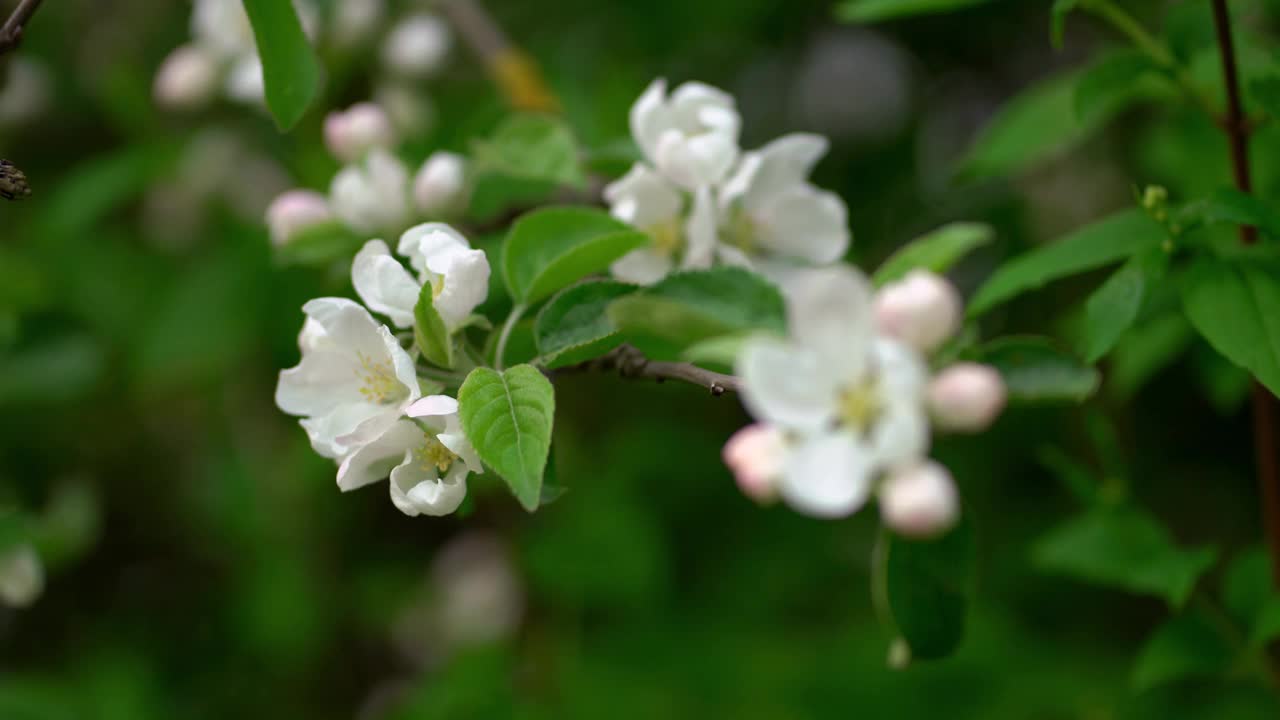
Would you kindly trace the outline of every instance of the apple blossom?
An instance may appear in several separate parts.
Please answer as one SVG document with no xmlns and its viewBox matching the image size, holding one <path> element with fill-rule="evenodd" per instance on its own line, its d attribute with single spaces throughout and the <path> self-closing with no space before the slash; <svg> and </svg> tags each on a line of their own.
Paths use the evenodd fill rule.
<svg viewBox="0 0 1280 720">
<path fill-rule="evenodd" d="M 762 424 L 753 424 L 740 430 L 732 436 L 723 449 L 724 462 L 734 474 L 739 488 L 746 496 L 759 503 L 767 503 L 776 499 L 778 492 L 777 486 L 785 468 L 787 450 L 784 434 L 775 428 Z"/>
<path fill-rule="evenodd" d="M 227 97 L 235 101 L 251 105 L 257 105 L 263 103 L 265 96 L 265 88 L 262 63 L 259 57 L 255 54 L 244 56 L 233 63 L 226 77 L 224 88 Z"/>
<path fill-rule="evenodd" d="M 39 556 L 30 543 L 21 543 L 0 551 L 0 603 L 19 608 L 30 606 L 43 592 L 45 580 L 44 570 Z"/>
<path fill-rule="evenodd" d="M 330 188 L 330 201 L 335 214 L 349 227 L 361 233 L 398 232 L 410 221 L 409 194 L 409 171 L 399 159 L 385 150 L 374 149 L 361 161 L 343 168 L 332 180 Z"/>
<path fill-rule="evenodd" d="M 204 46 L 224 59 L 233 59 L 246 54 L 256 53 L 256 47 L 249 19 L 240 0 L 196 0 L 193 6 L 191 21 L 191 34 L 197 43 Z"/>
<path fill-rule="evenodd" d="M 927 538 L 939 535 L 953 526 L 959 514 L 959 499 L 951 474 L 941 465 L 932 461 L 926 461 L 918 464 L 897 469 L 888 476 L 879 491 L 879 505 L 883 521 L 897 533 L 913 538 Z"/>
<path fill-rule="evenodd" d="M 171 52 L 157 72 L 154 83 L 154 95 L 159 104 L 171 108 L 186 109 L 200 106 L 211 100 L 217 89 L 220 70 L 217 57 L 207 50 L 197 45 L 183 45 Z"/>
<path fill-rule="evenodd" d="M 363 102 L 354 105 L 344 111 L 336 111 L 329 114 L 324 121 L 324 134 L 326 146 L 335 157 L 344 162 L 356 162 L 375 148 L 391 149 L 397 142 L 389 116 L 381 107 L 373 103 Z"/>
<path fill-rule="evenodd" d="M 867 500 L 876 475 L 919 460 L 929 444 L 929 428 L 923 400 L 926 367 L 914 351 L 897 341 L 877 336 L 872 317 L 870 285 L 864 276 L 850 267 L 836 266 L 810 271 L 787 305 L 791 339 L 755 338 L 746 343 L 737 361 L 745 405 L 755 417 L 795 436 L 779 485 L 781 497 L 797 510 L 820 517 L 841 517 L 853 513 Z"/>
<path fill-rule="evenodd" d="M 491 643 L 511 635 L 518 627 L 524 615 L 525 604 L 523 587 L 509 549 L 501 538 L 494 534 L 471 531 L 449 541 L 432 560 L 431 577 L 438 591 L 435 624 L 450 646 L 471 646 Z"/>
<path fill-rule="evenodd" d="M 438 516 L 453 513 L 466 495 L 466 478 L 469 473 L 483 471 L 479 457 L 461 429 L 457 401 L 449 396 L 433 395 L 418 400 L 404 410 L 409 419 L 398 419 L 376 437 L 344 458 L 338 470 L 337 484 L 345 493 L 389 477 L 391 499 L 397 508 L 409 516 L 427 515 Z"/>
<path fill-rule="evenodd" d="M 414 178 L 413 193 L 415 204 L 418 210 L 429 215 L 440 215 L 459 209 L 466 190 L 466 160 L 461 156 L 452 152 L 438 151 L 428 157 Z"/>
<path fill-rule="evenodd" d="M 928 401 L 931 414 L 936 424 L 942 429 L 957 432 L 978 432 L 987 429 L 1004 408 L 1007 393 L 1001 374 L 990 366 L 976 363 L 957 363 L 942 370 L 933 380 L 928 389 Z"/>
<path fill-rule="evenodd" d="M 653 284 L 675 269 L 697 269 L 711 267 L 716 241 L 716 223 L 714 202 L 709 188 L 701 188 L 693 194 L 688 218 L 684 216 L 684 194 L 650 167 L 637 163 L 625 176 L 604 188 L 604 197 L 611 207 L 613 216 L 647 233 L 652 243 L 629 253 L 611 265 L 611 273 L 620 280 L 641 284 Z"/>
<path fill-rule="evenodd" d="M 382 51 L 383 62 L 393 71 L 414 78 L 420 78 L 431 74 L 441 65 L 451 46 L 451 38 L 448 27 L 438 18 L 426 13 L 419 13 L 400 21 L 391 31 L 385 41 Z"/>
<path fill-rule="evenodd" d="M 922 352 L 927 353 L 937 349 L 956 333 L 961 321 L 962 302 L 956 288 L 943 277 L 924 270 L 913 270 L 900 281 L 888 284 L 878 291 L 875 298 L 875 315 L 880 330 Z"/>
<path fill-rule="evenodd" d="M 651 84 L 630 109 L 630 123 L 632 134 L 648 160 L 663 176 L 683 188 L 689 190 L 718 183 L 726 178 L 738 157 L 738 142 L 741 120 L 734 98 L 721 90 L 699 82 L 686 82 L 668 96 L 665 79 L 658 79 Z"/>
<path fill-rule="evenodd" d="M 376 322 L 361 305 L 343 298 L 319 298 L 308 302 L 302 308 L 308 319 L 298 340 L 303 357 L 298 365 L 280 373 L 275 399 L 278 406 L 287 413 L 304 417 L 300 422 L 317 453 L 329 458 L 341 458 L 364 443 L 379 436 L 397 422 L 406 408 L 421 396 L 413 361 L 388 328 Z"/>
<path fill-rule="evenodd" d="M 366 243 L 353 262 L 352 279 L 357 293 L 372 311 L 388 316 L 398 328 L 413 327 L 414 311 L 423 285 L 432 287 L 433 304 L 450 333 L 460 327 L 487 295 L 490 267 L 484 251 L 471 248 L 467 240 L 449 226 L 441 223 L 427 223 L 410 229 L 402 235 L 398 247 L 399 254 L 407 258 L 418 275 L 416 280 L 392 254 L 382 240 L 372 240 Z"/>
<path fill-rule="evenodd" d="M 331 26 L 331 35 L 336 45 L 345 48 L 351 48 L 367 40 L 374 33 L 386 14 L 386 0 L 338 0 L 334 5 Z"/>
<path fill-rule="evenodd" d="M 277 246 L 283 246 L 301 232 L 333 220 L 333 214 L 324 195 L 313 191 L 294 189 L 281 194 L 272 202 L 267 211 L 267 222 L 273 243 Z"/>
</svg>

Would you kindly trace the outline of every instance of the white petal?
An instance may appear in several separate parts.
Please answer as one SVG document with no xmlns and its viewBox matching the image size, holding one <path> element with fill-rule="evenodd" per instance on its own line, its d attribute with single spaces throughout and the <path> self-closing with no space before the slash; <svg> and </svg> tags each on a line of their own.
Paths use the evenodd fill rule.
<svg viewBox="0 0 1280 720">
<path fill-rule="evenodd" d="M 884 392 L 893 397 L 918 404 L 923 403 L 923 395 L 928 377 L 928 368 L 923 358 L 916 352 L 904 344 L 891 339 L 879 338 L 874 342 L 873 350 L 879 384 Z"/>
<path fill-rule="evenodd" d="M 822 518 L 838 518 L 850 516 L 865 503 L 870 493 L 873 466 L 870 458 L 848 434 L 831 433 L 812 437 L 792 450 L 780 487 L 781 496 L 791 506 L 799 512 Z"/>
<path fill-rule="evenodd" d="M 633 137 L 647 157 L 652 160 L 656 155 L 658 137 L 667 126 L 669 114 L 666 107 L 666 79 L 659 78 L 653 81 L 632 106 L 629 119 Z"/>
<path fill-rule="evenodd" d="M 458 401 L 454 398 L 443 395 L 433 395 L 422 398 L 405 409 L 406 415 L 414 418 L 447 416 L 454 415 L 458 412 Z"/>
<path fill-rule="evenodd" d="M 27 607 L 36 601 L 43 591 L 45 583 L 44 567 L 34 547 L 27 543 L 21 543 L 0 552 L 0 602 L 15 607 Z"/>
<path fill-rule="evenodd" d="M 736 110 L 734 98 L 726 92 L 701 82 L 693 81 L 684 83 L 675 89 L 671 95 L 669 104 L 671 115 L 670 119 L 674 126 L 688 134 L 693 134 L 711 130 L 721 132 L 729 136 L 736 144 L 737 136 L 741 123 L 740 117 Z"/>
<path fill-rule="evenodd" d="M 737 158 L 739 150 L 734 139 L 725 134 L 711 132 L 689 136 L 671 128 L 659 136 L 654 162 L 659 171 L 679 185 L 687 189 L 692 189 L 705 185 L 714 185 L 724 180 Z"/>
<path fill-rule="evenodd" d="M 461 326 L 472 313 L 487 297 L 491 270 L 485 253 L 481 250 L 466 250 L 453 256 L 443 271 L 443 286 L 434 299 L 434 305 L 448 329 L 451 333 Z M 432 264 L 429 258 L 428 265 L 430 270 Z"/>
<path fill-rule="evenodd" d="M 280 372 L 275 397 L 276 405 L 286 413 L 302 416 L 312 416 L 327 413 L 339 405 L 358 398 L 359 379 L 350 358 L 346 353 L 329 350 L 319 350 L 305 353 L 298 365 Z"/>
<path fill-rule="evenodd" d="M 339 460 L 351 452 L 363 442 L 364 435 L 352 437 L 363 426 L 368 436 L 375 438 L 380 435 L 395 421 L 395 417 L 382 412 L 382 408 L 371 403 L 359 401 L 338 405 L 325 413 L 302 419 L 298 422 L 306 432 L 314 450 L 323 457 Z M 378 419 L 381 423 L 376 427 L 368 421 L 372 418 Z"/>
<path fill-rule="evenodd" d="M 891 403 L 882 413 L 873 427 L 868 442 L 870 451 L 879 467 L 890 469 L 921 459 L 929 448 L 929 426 L 926 412 L 917 405 L 901 403 Z"/>
<path fill-rule="evenodd" d="M 478 454 L 469 440 L 455 423 L 451 423 L 450 431 L 440 433 L 436 438 L 448 449 L 460 457 L 470 471 L 478 474 L 483 472 L 483 466 Z"/>
<path fill-rule="evenodd" d="M 849 380 L 859 377 L 870 354 L 874 328 L 871 313 L 871 292 L 869 280 L 853 267 L 839 265 L 808 271 L 794 289 L 788 305 L 789 323 L 792 335 L 805 347 L 811 348 L 819 354 L 823 363 Z"/>
<path fill-rule="evenodd" d="M 420 463 L 407 462 L 391 471 L 390 494 L 394 505 L 408 516 L 424 515 L 441 516 L 454 512 L 465 498 L 467 469 L 461 464 L 455 463 L 442 479 L 434 467 L 423 468 Z"/>
<path fill-rule="evenodd" d="M 727 212 L 731 206 L 742 201 L 750 190 L 755 177 L 760 171 L 764 159 L 759 152 L 750 152 L 742 155 L 737 167 L 727 180 L 721 185 L 717 199 L 721 210 Z"/>
<path fill-rule="evenodd" d="M 351 453 L 340 464 L 337 476 L 337 485 L 343 491 L 350 491 L 387 478 L 392 469 L 408 460 L 410 451 L 423 442 L 423 431 L 410 421 L 401 420 L 396 422 L 380 436 Z"/>
<path fill-rule="evenodd" d="M 241 58 L 234 63 L 227 75 L 225 83 L 225 89 L 228 96 L 235 101 L 247 104 L 254 105 L 262 103 L 265 96 L 265 87 L 263 77 L 263 67 L 258 55 L 250 55 Z"/>
<path fill-rule="evenodd" d="M 836 262 L 847 252 L 851 236 L 847 226 L 847 209 L 843 201 L 833 193 L 818 190 L 808 185 L 798 185 L 773 196 L 751 214 L 758 230 L 757 240 L 763 248 L 775 254 L 798 259 L 820 265 Z"/>
<path fill-rule="evenodd" d="M 472 247 L 463 235 L 446 223 L 430 222 L 411 227 L 401 235 L 397 249 L 399 254 L 409 259 L 411 267 L 421 273 L 427 271 L 429 263 L 437 264 L 442 256 L 451 255 L 460 250 L 468 250 Z"/>
<path fill-rule="evenodd" d="M 716 256 L 720 264 L 729 266 L 738 267 L 757 272 L 761 271 L 760 264 L 744 251 L 731 245 L 720 243 L 716 245 Z M 765 277 L 772 280 L 767 274 Z"/>
<path fill-rule="evenodd" d="M 829 143 L 824 136 L 806 133 L 795 133 L 778 138 L 754 153 L 760 160 L 750 178 L 749 186 L 743 195 L 743 200 L 748 208 L 757 207 L 777 195 L 807 183 L 808 176 L 817 162 L 828 151 Z"/>
<path fill-rule="evenodd" d="M 690 215 L 685 227 L 687 245 L 681 265 L 681 269 L 708 269 L 713 263 L 717 240 L 717 215 L 710 187 L 704 186 L 696 190 Z"/>
<path fill-rule="evenodd" d="M 626 282 L 643 285 L 649 285 L 657 282 L 666 276 L 673 268 L 673 264 L 669 256 L 657 252 L 651 248 L 640 248 L 625 255 L 610 266 L 610 272 L 616 279 Z"/>
<path fill-rule="evenodd" d="M 397 327 L 404 328 L 412 327 L 414 322 L 414 310 L 421 290 L 420 286 L 398 260 L 391 256 L 389 249 L 382 240 L 369 240 L 354 259 L 352 269 L 352 281 L 358 295 L 371 310 L 386 315 Z"/>
<path fill-rule="evenodd" d="M 646 228 L 669 221 L 679 216 L 683 202 L 680 192 L 662 176 L 644 164 L 636 163 L 626 175 L 604 188 L 603 196 L 610 205 L 612 214 L 620 220 L 640 228 Z"/>
<path fill-rule="evenodd" d="M 773 423 L 787 429 L 805 432 L 818 431 L 830 424 L 835 415 L 837 380 L 822 364 L 818 355 L 809 350 L 778 340 L 761 338 L 749 341 L 740 353 L 736 369 L 743 382 L 742 399 L 749 411 L 758 419 Z"/>
<path fill-rule="evenodd" d="M 382 149 L 375 149 L 369 153 L 363 163 L 347 166 L 334 177 L 330 187 L 330 203 L 335 214 L 345 223 L 359 232 L 399 231 L 407 222 L 409 214 L 409 171 L 399 159 Z"/>
<path fill-rule="evenodd" d="M 416 369 L 412 358 L 406 350 L 400 345 L 399 341 L 386 326 L 379 326 L 378 330 L 386 355 L 390 359 L 395 377 L 408 391 L 407 398 L 399 405 L 399 409 L 406 407 L 421 396 L 420 387 L 418 383 Z"/>
</svg>

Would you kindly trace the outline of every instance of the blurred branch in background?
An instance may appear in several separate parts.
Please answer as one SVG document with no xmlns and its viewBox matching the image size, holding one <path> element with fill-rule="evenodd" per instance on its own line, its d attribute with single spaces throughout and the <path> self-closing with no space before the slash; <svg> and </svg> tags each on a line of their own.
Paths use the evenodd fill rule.
<svg viewBox="0 0 1280 720">
<path fill-rule="evenodd" d="M 17 47 L 20 42 L 25 27 L 41 4 L 41 0 L 21 0 L 4 24 L 0 29 L 0 55 L 4 55 Z"/>
<path fill-rule="evenodd" d="M 447 0 L 441 7 L 460 34 L 484 64 L 513 108 L 526 111 L 559 112 L 559 102 L 547 86 L 534 60 L 511 42 L 498 24 L 478 0 Z"/>
<path fill-rule="evenodd" d="M 624 345 L 604 356 L 578 365 L 552 370 L 552 376 L 566 374 L 588 372 L 617 372 L 620 377 L 631 379 L 652 379 L 657 381 L 676 380 L 704 387 L 714 396 L 720 396 L 727 392 L 739 392 L 741 383 L 737 377 L 707 370 L 688 363 L 680 363 L 652 361 L 634 347 Z"/>
</svg>

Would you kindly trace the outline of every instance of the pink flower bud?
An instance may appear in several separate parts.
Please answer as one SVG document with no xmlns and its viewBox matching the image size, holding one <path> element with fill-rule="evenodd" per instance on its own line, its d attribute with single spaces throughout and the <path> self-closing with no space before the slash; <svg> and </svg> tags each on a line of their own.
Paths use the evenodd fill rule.
<svg viewBox="0 0 1280 720">
<path fill-rule="evenodd" d="M 269 227 L 273 244 L 280 247 L 286 244 L 302 231 L 333 220 L 333 215 L 324 196 L 317 192 L 306 190 L 290 190 L 277 197 L 267 210 L 267 223 Z"/>
<path fill-rule="evenodd" d="M 881 517 L 888 526 L 901 535 L 914 538 L 925 538 L 937 536 L 953 526 L 959 515 L 959 499 L 952 477 L 945 467 L 933 461 L 924 462 L 894 471 L 885 481 L 879 493 Z"/>
<path fill-rule="evenodd" d="M 927 353 L 937 349 L 957 331 L 961 320 L 961 299 L 955 287 L 946 279 L 927 271 L 913 270 L 902 280 L 885 286 L 877 292 L 875 299 L 875 311 L 877 323 L 881 332 L 896 338 L 922 352 Z"/>
<path fill-rule="evenodd" d="M 157 103 L 166 108 L 179 109 L 189 109 L 198 107 L 210 101 L 217 90 L 219 81 L 218 60 L 206 51 L 196 46 L 186 45 L 173 50 L 159 67 L 154 81 L 153 92 Z"/>
<path fill-rule="evenodd" d="M 375 148 L 389 148 L 395 144 L 395 134 L 387 113 L 378 105 L 366 102 L 357 104 L 344 111 L 330 113 L 325 119 L 324 132 L 326 144 L 335 157 L 346 162 L 354 162 Z"/>
<path fill-rule="evenodd" d="M 392 71 L 409 77 L 420 78 L 429 75 L 440 66 L 450 47 L 451 41 L 447 26 L 435 16 L 423 13 L 408 18 L 398 24 L 387 37 L 383 50 L 383 60 Z"/>
<path fill-rule="evenodd" d="M 457 208 L 460 203 L 465 187 L 465 161 L 461 156 L 448 152 L 436 152 L 427 159 L 415 177 L 413 190 L 415 202 L 419 210 L 429 215 L 438 215 Z"/>
<path fill-rule="evenodd" d="M 734 474 L 738 485 L 742 492 L 754 501 L 762 504 L 774 501 L 778 493 L 777 483 L 783 472 L 786 450 L 782 433 L 775 428 L 762 424 L 754 424 L 740 430 L 732 436 L 723 449 L 724 462 Z"/>
<path fill-rule="evenodd" d="M 955 432 L 979 432 L 989 427 L 1003 409 L 1006 401 L 1006 389 L 1002 378 L 998 372 L 990 366 L 974 363 L 959 363 L 946 368 L 933 379 L 928 390 L 928 404 L 937 426 L 943 430 Z"/>
</svg>

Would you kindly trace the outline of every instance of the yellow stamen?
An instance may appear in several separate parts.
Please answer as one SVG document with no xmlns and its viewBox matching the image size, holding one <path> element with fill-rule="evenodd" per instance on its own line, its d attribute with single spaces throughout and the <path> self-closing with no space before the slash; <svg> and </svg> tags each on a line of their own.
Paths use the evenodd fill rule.
<svg viewBox="0 0 1280 720">
<path fill-rule="evenodd" d="M 839 421 L 863 432 L 875 423 L 883 410 L 883 405 L 876 385 L 873 381 L 867 380 L 841 390 L 838 398 L 839 416 Z"/>
<path fill-rule="evenodd" d="M 360 368 L 355 371 L 362 384 L 358 391 L 368 401 L 384 405 L 393 404 L 407 397 L 408 389 L 397 379 L 389 362 L 374 362 L 369 356 L 362 352 L 356 352 L 360 362 Z"/>
<path fill-rule="evenodd" d="M 442 474 L 447 471 L 458 456 L 446 447 L 436 436 L 425 432 L 425 441 L 423 445 L 414 449 L 414 456 L 423 471 L 430 471 L 433 467 Z"/>
</svg>

